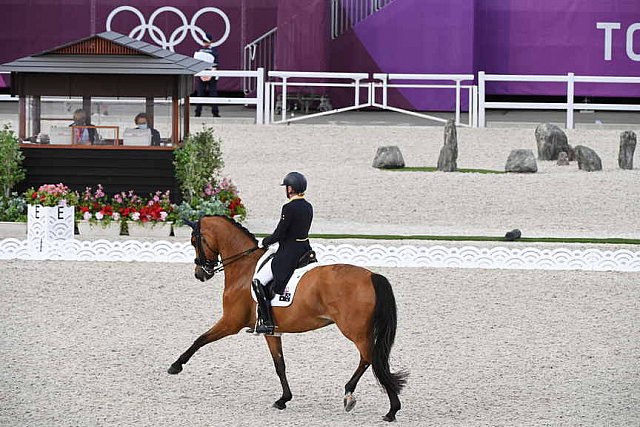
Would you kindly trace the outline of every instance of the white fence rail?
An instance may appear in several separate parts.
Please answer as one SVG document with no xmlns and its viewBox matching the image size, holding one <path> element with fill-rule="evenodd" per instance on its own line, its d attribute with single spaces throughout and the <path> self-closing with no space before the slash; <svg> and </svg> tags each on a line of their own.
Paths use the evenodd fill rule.
<svg viewBox="0 0 640 427">
<path fill-rule="evenodd" d="M 388 105 L 388 92 L 389 88 L 432 89 L 453 89 L 455 94 L 455 121 L 457 125 L 461 125 L 461 91 L 464 89 L 468 91 L 468 105 L 469 119 L 468 126 L 472 127 L 477 125 L 476 117 L 475 113 L 477 101 L 477 87 L 473 85 L 463 85 L 462 82 L 467 81 L 473 82 L 475 76 L 472 74 L 396 74 L 374 73 L 372 79 L 381 81 L 381 83 L 374 83 L 373 88 L 374 92 L 372 105 L 379 108 L 397 112 L 440 122 L 445 122 L 448 120 L 437 117 L 409 110 L 399 108 Z M 389 83 L 393 81 L 408 81 L 422 82 L 431 81 L 446 81 L 453 82 L 453 84 L 397 83 Z M 382 92 L 382 104 L 376 103 L 376 88 L 381 88 Z"/>
<path fill-rule="evenodd" d="M 566 75 L 513 75 L 487 74 L 481 71 L 478 75 L 478 127 L 485 127 L 486 123 L 485 113 L 486 109 L 529 109 L 552 110 L 566 110 L 566 129 L 574 129 L 574 110 L 597 110 L 620 111 L 640 111 L 640 105 L 634 104 L 606 104 L 574 103 L 575 89 L 575 83 L 625 84 L 640 84 L 640 77 L 602 76 L 578 76 L 571 72 Z M 486 102 L 486 82 L 522 82 L 545 83 L 566 83 L 566 102 L 555 103 L 537 102 Z"/>
<path fill-rule="evenodd" d="M 209 76 L 213 78 L 221 77 L 236 78 L 249 78 L 256 79 L 256 96 L 251 98 L 244 97 L 242 98 L 216 97 L 194 97 L 190 98 L 190 104 L 227 104 L 256 105 L 256 125 L 264 124 L 264 69 L 260 68 L 254 71 L 248 70 L 207 70 L 197 73 L 195 77 L 205 76 Z"/>
<path fill-rule="evenodd" d="M 360 99 L 360 89 L 369 87 L 362 82 L 370 77 L 368 73 L 297 72 L 277 71 L 270 71 L 268 74 L 270 78 L 279 79 L 281 81 L 267 83 L 265 109 L 265 123 L 285 123 L 353 110 L 365 107 L 371 105 L 370 95 L 364 104 Z M 354 88 L 354 104 L 350 106 L 297 117 L 291 117 L 287 118 L 287 109 L 288 89 L 291 87 L 335 87 Z M 276 87 L 281 87 L 281 117 L 279 121 L 275 122 Z M 292 79 L 298 79 L 313 80 L 304 82 L 296 81 L 292 81 Z M 331 80 L 331 82 L 326 82 L 326 80 Z M 340 80 L 344 82 L 334 82 Z"/>
</svg>

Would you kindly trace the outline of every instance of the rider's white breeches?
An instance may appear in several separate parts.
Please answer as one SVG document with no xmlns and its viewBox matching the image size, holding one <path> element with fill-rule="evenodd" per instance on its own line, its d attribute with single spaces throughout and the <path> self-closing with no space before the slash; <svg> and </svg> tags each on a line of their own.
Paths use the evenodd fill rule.
<svg viewBox="0 0 640 427">
<path fill-rule="evenodd" d="M 261 268 L 259 272 L 254 275 L 254 279 L 257 279 L 263 286 L 267 284 L 272 281 L 274 277 L 273 274 L 271 266 L 272 262 L 272 258 Z"/>
</svg>

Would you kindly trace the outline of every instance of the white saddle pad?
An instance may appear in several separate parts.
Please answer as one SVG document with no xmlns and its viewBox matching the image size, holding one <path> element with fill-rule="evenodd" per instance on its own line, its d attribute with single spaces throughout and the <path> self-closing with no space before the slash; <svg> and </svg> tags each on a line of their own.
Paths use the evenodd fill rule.
<svg viewBox="0 0 640 427">
<path fill-rule="evenodd" d="M 295 270 L 288 282 L 281 296 L 277 293 L 271 301 L 271 307 L 288 307 L 293 301 L 293 300 L 297 286 L 300 280 L 305 273 L 312 269 L 322 265 L 318 262 L 314 262 L 304 267 Z M 268 250 L 257 263 L 257 269 L 272 252 Z M 251 287 L 251 293 L 253 300 L 257 302 L 253 287 Z"/>
</svg>

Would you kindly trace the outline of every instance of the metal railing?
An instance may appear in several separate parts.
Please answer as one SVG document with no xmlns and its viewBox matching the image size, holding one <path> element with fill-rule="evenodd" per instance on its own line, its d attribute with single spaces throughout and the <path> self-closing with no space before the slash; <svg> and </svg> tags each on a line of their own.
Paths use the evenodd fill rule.
<svg viewBox="0 0 640 427">
<path fill-rule="evenodd" d="M 455 90 L 455 123 L 461 126 L 461 91 L 464 89 L 468 91 L 468 108 L 469 116 L 468 127 L 477 127 L 477 115 L 475 114 L 477 102 L 477 87 L 474 85 L 462 85 L 463 81 L 473 81 L 475 77 L 473 74 L 399 74 L 373 73 L 373 79 L 382 81 L 379 83 L 373 83 L 373 106 L 383 109 L 423 118 L 444 123 L 448 120 L 430 115 L 409 110 L 399 108 L 388 105 L 388 88 L 436 89 Z M 393 84 L 388 82 L 393 81 L 452 81 L 452 84 L 397 83 Z M 375 99 L 377 87 L 382 89 L 382 103 L 377 103 Z"/>
<path fill-rule="evenodd" d="M 576 76 L 573 72 L 566 75 L 510 75 L 488 74 L 482 71 L 478 73 L 478 127 L 485 127 L 486 123 L 485 114 L 486 109 L 528 109 L 551 110 L 566 110 L 566 129 L 574 129 L 574 110 L 640 111 L 640 105 L 634 104 L 608 104 L 574 103 L 575 83 L 629 84 L 640 84 L 640 77 L 604 76 Z M 557 103 L 539 102 L 486 102 L 486 85 L 488 81 L 497 82 L 545 82 L 566 83 L 566 102 Z"/>
<path fill-rule="evenodd" d="M 331 0 L 331 35 L 333 40 L 349 30 L 357 24 L 389 4 L 395 0 Z"/>
<path fill-rule="evenodd" d="M 268 71 L 275 69 L 277 32 L 277 26 L 249 43 L 244 47 L 243 58 L 243 69 L 246 71 L 254 71 L 261 68 Z M 255 92 L 256 88 L 255 84 L 256 80 L 252 78 L 243 78 L 243 90 L 246 95 Z"/>
<path fill-rule="evenodd" d="M 244 97 L 242 98 L 216 97 L 191 97 L 188 101 L 192 104 L 226 104 L 249 105 L 256 105 L 256 124 L 260 125 L 265 123 L 264 118 L 264 90 L 265 86 L 264 77 L 264 69 L 259 67 L 256 71 L 246 70 L 207 70 L 197 73 L 195 77 L 205 76 L 209 76 L 213 78 L 220 77 L 245 78 L 256 79 L 256 96 L 251 98 Z"/>
</svg>

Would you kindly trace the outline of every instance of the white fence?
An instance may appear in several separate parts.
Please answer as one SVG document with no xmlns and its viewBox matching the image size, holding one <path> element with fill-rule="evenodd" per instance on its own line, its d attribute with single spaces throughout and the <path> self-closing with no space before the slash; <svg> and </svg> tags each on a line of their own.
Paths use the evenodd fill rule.
<svg viewBox="0 0 640 427">
<path fill-rule="evenodd" d="M 265 109 L 265 123 L 285 123 L 353 110 L 372 105 L 369 98 L 367 102 L 362 103 L 360 99 L 360 89 L 369 87 L 361 82 L 369 78 L 369 73 L 330 73 L 271 71 L 268 74 L 270 78 L 279 79 L 281 81 L 267 83 Z M 324 88 L 331 87 L 354 88 L 354 104 L 350 106 L 336 109 L 331 109 L 312 114 L 296 117 L 287 118 L 288 89 L 291 87 L 320 87 Z M 276 87 L 281 87 L 281 117 L 279 121 L 275 121 Z M 293 79 L 316 80 L 303 82 L 297 81 L 291 81 Z M 328 83 L 324 80 L 332 80 Z"/>
<path fill-rule="evenodd" d="M 197 73 L 195 77 L 206 76 L 213 78 L 221 77 L 242 78 L 251 78 L 256 79 L 256 96 L 251 98 L 245 97 L 241 98 L 219 97 L 194 97 L 190 98 L 190 104 L 227 104 L 256 105 L 256 124 L 260 125 L 264 123 L 264 75 L 264 69 L 260 68 L 254 71 L 250 70 L 207 70 Z"/>
<path fill-rule="evenodd" d="M 486 127 L 485 110 L 490 109 L 566 110 L 566 129 L 574 129 L 574 110 L 597 110 L 620 111 L 640 111 L 640 105 L 628 104 L 608 104 L 574 103 L 575 83 L 627 84 L 640 84 L 640 77 L 600 76 L 578 76 L 571 72 L 566 75 L 511 75 L 487 74 L 481 71 L 478 75 L 478 127 Z M 553 82 L 566 84 L 566 102 L 557 103 L 533 102 L 486 102 L 486 82 L 523 82 L 546 83 Z"/>
<path fill-rule="evenodd" d="M 462 82 L 467 81 L 473 82 L 475 76 L 472 74 L 394 74 L 374 73 L 373 78 L 382 82 L 373 84 L 374 93 L 373 98 L 373 106 L 384 109 L 440 122 L 445 122 L 448 120 L 437 117 L 409 110 L 399 108 L 388 105 L 388 92 L 389 88 L 432 89 L 439 89 L 454 90 L 455 102 L 455 123 L 461 126 L 461 90 L 468 90 L 468 97 L 469 127 L 477 126 L 476 115 L 475 115 L 477 100 L 477 87 L 473 85 L 463 85 Z M 454 84 L 399 83 L 389 83 L 392 81 L 408 81 L 450 81 Z M 376 101 L 376 88 L 382 88 L 382 103 L 379 105 Z"/>
</svg>

